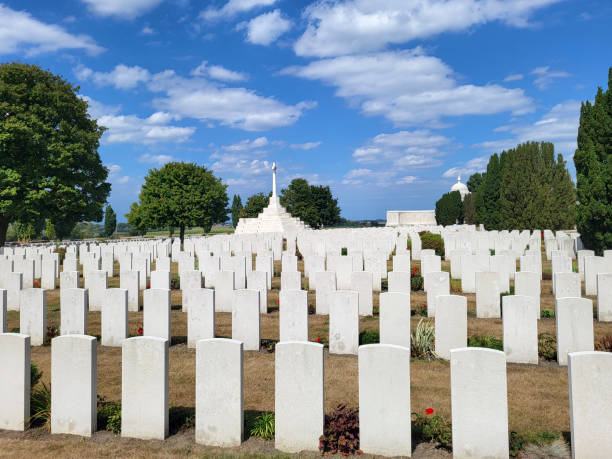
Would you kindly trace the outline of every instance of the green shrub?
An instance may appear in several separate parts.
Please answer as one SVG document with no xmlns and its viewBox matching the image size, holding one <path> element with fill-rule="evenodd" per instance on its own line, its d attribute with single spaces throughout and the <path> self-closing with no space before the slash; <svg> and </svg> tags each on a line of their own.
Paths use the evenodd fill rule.
<svg viewBox="0 0 612 459">
<path fill-rule="evenodd" d="M 414 333 L 411 334 L 411 357 L 423 360 L 433 360 L 437 358 L 434 349 L 434 343 L 435 329 L 433 323 L 430 321 L 425 321 L 420 318 Z"/>
<path fill-rule="evenodd" d="M 493 336 L 487 335 L 474 335 L 468 338 L 468 347 L 476 347 L 489 348 L 498 350 L 503 351 L 503 341 L 500 339 Z"/>
<path fill-rule="evenodd" d="M 366 330 L 359 333 L 359 344 L 362 345 L 372 344 L 376 344 L 380 342 L 379 332 L 374 330 Z"/>
<path fill-rule="evenodd" d="M 97 429 L 110 431 L 117 435 L 121 433 L 121 405 L 116 402 L 108 401 L 103 397 L 98 396 L 97 409 Z"/>
<path fill-rule="evenodd" d="M 444 242 L 441 235 L 425 232 L 420 237 L 422 244 L 422 249 L 434 249 L 436 255 L 440 256 L 444 256 Z"/>
<path fill-rule="evenodd" d="M 413 443 L 416 443 L 420 441 L 435 442 L 439 444 L 443 447 L 450 450 L 452 447 L 452 428 L 449 421 L 437 415 L 433 415 L 433 410 L 431 410 L 431 414 L 421 415 L 423 414 L 412 413 L 412 427 Z"/>
<path fill-rule="evenodd" d="M 183 431 L 192 427 L 195 426 L 195 408 L 191 407 L 177 406 L 173 406 L 169 408 L 169 432 L 171 435 L 176 433 L 180 431 Z"/>
<path fill-rule="evenodd" d="M 47 326 L 47 330 L 45 338 L 43 343 L 45 346 L 49 346 L 51 344 L 51 340 L 56 337 L 60 335 L 60 331 L 58 327 L 54 324 L 49 325 L 51 326 Z"/>
<path fill-rule="evenodd" d="M 170 284 L 171 290 L 179 290 L 180 288 L 180 280 L 179 276 L 175 275 L 174 274 L 171 278 Z"/>
<path fill-rule="evenodd" d="M 265 412 L 256 417 L 253 421 L 253 423 L 249 433 L 251 436 L 258 437 L 262 438 L 266 440 L 273 440 L 275 432 L 275 416 L 273 412 Z"/>
<path fill-rule="evenodd" d="M 545 309 L 541 311 L 541 318 L 553 318 L 555 317 L 555 313 L 554 310 L 546 309 Z"/>
<path fill-rule="evenodd" d="M 517 457 L 520 451 L 525 447 L 526 443 L 525 439 L 515 431 L 511 431 L 509 434 L 509 453 L 510 457 Z"/>
<path fill-rule="evenodd" d="M 557 355 L 556 348 L 556 339 L 548 333 L 544 332 L 538 335 L 538 351 L 539 357 L 545 360 L 553 361 L 556 360 Z"/>
<path fill-rule="evenodd" d="M 42 373 L 34 363 L 31 363 L 30 368 L 31 366 L 31 388 L 34 388 L 39 381 L 42 376 Z"/>
<path fill-rule="evenodd" d="M 30 405 L 30 416 L 27 422 L 30 426 L 42 426 L 45 430 L 50 431 L 51 427 L 51 393 L 50 386 L 48 387 L 42 382 L 31 390 Z"/>
<path fill-rule="evenodd" d="M 343 256 L 347 256 L 347 248 L 345 247 L 344 246 L 341 250 L 341 255 Z"/>
<path fill-rule="evenodd" d="M 424 281 L 422 276 L 418 275 L 414 275 L 412 276 L 411 277 L 411 290 L 416 291 L 423 290 L 423 283 Z"/>
<path fill-rule="evenodd" d="M 328 453 L 335 454 L 339 452 L 343 455 L 349 455 L 357 453 L 361 454 L 359 447 L 359 417 L 356 409 L 346 407 L 345 405 L 340 405 L 329 415 L 325 415 L 324 433 L 319 439 L 319 449 L 323 454 Z"/>
<path fill-rule="evenodd" d="M 427 306 L 425 305 L 418 305 L 413 312 L 415 313 L 411 315 L 426 317 L 427 317 Z"/>
</svg>

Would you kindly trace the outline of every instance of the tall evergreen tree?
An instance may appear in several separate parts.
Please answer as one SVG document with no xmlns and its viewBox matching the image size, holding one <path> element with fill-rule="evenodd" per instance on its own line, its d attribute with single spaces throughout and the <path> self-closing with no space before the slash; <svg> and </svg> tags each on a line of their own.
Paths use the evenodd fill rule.
<svg viewBox="0 0 612 459">
<path fill-rule="evenodd" d="M 115 232 L 117 224 L 116 214 L 110 205 L 108 205 L 105 212 L 104 227 L 104 237 L 111 237 Z"/>
<path fill-rule="evenodd" d="M 478 188 L 476 200 L 477 216 L 478 221 L 484 225 L 487 230 L 500 229 L 502 220 L 501 212 L 499 206 L 501 179 L 501 169 L 500 158 L 497 154 L 493 154 L 490 159 L 487 168 L 486 174 L 484 180 Z"/>
<path fill-rule="evenodd" d="M 436 202 L 435 215 L 436 221 L 438 225 L 454 225 L 458 219 L 460 223 L 463 219 L 463 205 L 460 194 L 457 190 L 452 192 L 446 193 Z"/>
<path fill-rule="evenodd" d="M 588 101 L 584 102 L 581 107 L 580 121 L 577 140 L 578 146 L 574 156 L 574 160 L 577 176 L 577 198 L 578 202 L 576 216 L 578 230 L 581 234 L 581 238 L 586 247 L 594 250 L 599 254 L 608 249 L 612 249 L 612 66 L 608 76 L 608 88 L 606 92 L 599 87 L 593 104 Z"/>
<path fill-rule="evenodd" d="M 464 212 L 464 217 L 463 222 L 466 224 L 476 224 L 476 217 L 475 198 L 476 196 L 474 192 L 467 194 L 464 198 L 463 204 Z"/>
<path fill-rule="evenodd" d="M 474 193 L 478 188 L 484 179 L 485 177 L 485 173 L 477 173 L 479 172 L 472 174 L 469 178 L 466 184 L 466 185 L 471 193 Z"/>
<path fill-rule="evenodd" d="M 240 216 L 240 211 L 241 211 L 243 207 L 242 203 L 241 198 L 239 195 L 235 195 L 234 194 L 231 208 L 231 212 L 232 224 L 234 228 L 237 226 Z"/>
</svg>

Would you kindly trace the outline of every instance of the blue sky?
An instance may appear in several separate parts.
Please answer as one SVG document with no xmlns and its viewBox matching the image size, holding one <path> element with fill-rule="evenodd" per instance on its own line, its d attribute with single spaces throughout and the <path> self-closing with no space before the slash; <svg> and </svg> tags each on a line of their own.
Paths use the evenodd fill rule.
<svg viewBox="0 0 612 459">
<path fill-rule="evenodd" d="M 592 99 L 598 86 L 606 86 L 608 69 L 612 64 L 612 3 L 606 0 L 347 0 L 311 1 L 281 0 L 63 0 L 59 3 L 37 0 L 0 0 L 0 61 L 35 63 L 80 86 L 80 94 L 89 101 L 91 114 L 107 127 L 99 152 L 110 173 L 112 191 L 109 200 L 121 220 L 137 197 L 147 171 L 174 159 L 207 165 L 229 185 L 228 194 L 239 193 L 244 200 L 253 193 L 271 190 L 270 163 L 277 161 L 280 187 L 286 186 L 293 177 L 304 177 L 312 183 L 329 185 L 339 201 L 343 216 L 351 219 L 384 218 L 386 210 L 433 210 L 436 200 L 453 185 L 459 173 L 465 178 L 485 167 L 489 155 L 528 140 L 553 141 L 556 152 L 564 154 L 572 174 L 580 101 Z"/>
</svg>

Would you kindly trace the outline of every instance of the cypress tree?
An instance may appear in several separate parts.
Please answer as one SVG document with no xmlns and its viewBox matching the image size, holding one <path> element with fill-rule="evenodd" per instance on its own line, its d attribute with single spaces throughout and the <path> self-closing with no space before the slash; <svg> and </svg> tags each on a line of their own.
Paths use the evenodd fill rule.
<svg viewBox="0 0 612 459">
<path fill-rule="evenodd" d="M 486 174 L 484 180 L 478 188 L 476 200 L 477 216 L 478 221 L 484 225 L 487 230 L 501 229 L 502 218 L 499 205 L 501 180 L 501 169 L 500 158 L 497 154 L 493 154 L 488 162 Z"/>
<path fill-rule="evenodd" d="M 435 216 L 438 225 L 452 225 L 456 223 L 456 220 L 463 221 L 463 204 L 461 200 L 461 194 L 457 191 L 446 193 L 436 202 Z"/>
<path fill-rule="evenodd" d="M 464 211 L 464 224 L 475 224 L 476 222 L 475 193 L 470 193 L 465 196 L 463 203 Z"/>
<path fill-rule="evenodd" d="M 577 176 L 577 198 L 578 202 L 576 214 L 577 227 L 584 245 L 600 254 L 605 250 L 612 248 L 612 66 L 609 70 L 608 88 L 606 92 L 599 87 L 593 105 L 588 101 L 584 102 L 581 107 L 580 122 L 578 132 L 578 148 L 575 153 L 574 160 Z"/>
<path fill-rule="evenodd" d="M 242 198 L 238 195 L 234 195 L 233 198 L 231 209 L 231 214 L 232 224 L 234 228 L 237 226 L 240 216 L 240 211 L 241 211 L 243 207 L 241 199 Z"/>
<path fill-rule="evenodd" d="M 116 219 L 116 214 L 110 205 L 107 205 L 105 213 L 104 228 L 104 236 L 109 237 L 113 235 L 116 229 L 117 222 Z"/>
</svg>

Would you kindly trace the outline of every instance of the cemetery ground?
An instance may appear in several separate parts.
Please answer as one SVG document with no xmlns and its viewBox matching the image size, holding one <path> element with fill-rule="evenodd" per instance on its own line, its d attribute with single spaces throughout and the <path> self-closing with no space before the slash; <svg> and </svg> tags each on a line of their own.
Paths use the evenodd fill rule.
<svg viewBox="0 0 612 459">
<path fill-rule="evenodd" d="M 58 455 L 71 457 L 96 456 L 222 456 L 256 457 L 274 455 L 287 457 L 274 449 L 274 442 L 249 436 L 248 420 L 261 412 L 274 411 L 274 359 L 273 342 L 279 339 L 278 296 L 281 278 L 274 277 L 268 296 L 268 315 L 261 315 L 261 330 L 262 348 L 258 351 L 244 351 L 244 379 L 245 441 L 240 447 L 220 449 L 195 444 L 193 417 L 195 402 L 195 349 L 187 349 L 187 314 L 181 311 L 181 290 L 172 290 L 171 332 L 172 340 L 169 356 L 170 437 L 164 441 L 145 441 L 122 438 L 106 431 L 98 431 L 89 439 L 64 435 L 51 435 L 42 428 L 32 428 L 23 432 L 0 431 L 0 457 L 10 451 L 11 456 L 49 457 Z M 553 361 L 540 360 L 539 365 L 507 363 L 509 429 L 530 441 L 557 435 L 569 441 L 570 420 L 569 415 L 568 368 Z M 427 408 L 433 408 L 434 413 L 450 421 L 450 364 L 442 360 L 427 361 L 411 359 L 411 411 L 424 414 Z M 357 356 L 330 355 L 325 352 L 325 412 L 329 413 L 340 404 L 358 408 L 358 383 Z M 121 403 L 121 348 L 98 346 L 98 394 L 107 400 Z M 477 319 L 475 312 L 475 294 L 461 294 L 459 280 L 451 282 L 451 294 L 465 295 L 468 300 L 468 338 L 477 335 L 491 335 L 502 340 L 502 319 Z M 49 345 L 31 348 L 31 360 L 43 373 L 41 381 L 49 385 L 51 349 Z M 326 343 L 328 339 L 328 316 L 309 314 L 309 340 Z M 47 293 L 48 314 L 46 323 L 59 327 L 59 288 Z M 216 312 L 216 337 L 231 338 L 231 313 Z M 420 443 L 413 452 L 413 457 L 450 457 L 450 452 Z M 360 317 L 360 332 L 378 329 L 378 293 L 374 292 L 374 317 Z M 554 298 L 551 292 L 551 280 L 542 280 L 541 310 L 554 310 Z M 143 312 L 129 312 L 129 335 L 136 336 L 143 323 Z M 88 331 L 91 336 L 100 336 L 100 312 L 88 312 Z M 538 332 L 555 336 L 555 317 L 539 319 Z M 612 333 L 612 324 L 594 321 L 595 342 Z M 426 293 L 411 291 L 411 310 L 415 313 L 426 303 Z M 19 313 L 12 311 L 8 313 L 8 331 L 19 327 Z M 108 287 L 119 287 L 119 267 L 117 262 L 114 269 L 117 275 L 108 281 Z M 434 321 L 415 314 L 410 323 L 413 331 L 420 320 Z M 314 310 L 315 291 L 308 291 L 309 308 Z M 544 279 L 550 272 L 550 262 L 543 258 Z M 172 263 L 172 275 L 177 276 L 177 263 Z M 448 261 L 442 263 L 442 269 L 449 271 Z M 275 262 L 276 275 L 280 270 L 280 262 Z M 303 278 L 303 289 L 307 289 L 308 280 Z M 412 266 L 419 266 L 420 262 L 413 261 Z M 298 268 L 303 272 L 301 260 Z"/>
</svg>

